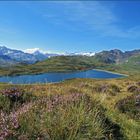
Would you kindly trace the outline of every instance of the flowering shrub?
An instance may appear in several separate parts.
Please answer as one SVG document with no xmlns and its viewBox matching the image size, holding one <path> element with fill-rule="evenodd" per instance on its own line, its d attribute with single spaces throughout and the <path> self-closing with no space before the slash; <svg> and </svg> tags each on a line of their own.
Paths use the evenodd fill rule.
<svg viewBox="0 0 140 140">
<path fill-rule="evenodd" d="M 113 84 L 106 84 L 102 85 L 97 85 L 94 87 L 93 88 L 94 91 L 101 93 L 106 93 L 110 95 L 114 95 L 113 96 L 120 92 L 120 88 L 117 86 Z"/>
<path fill-rule="evenodd" d="M 7 88 L 1 91 L 1 95 L 7 98 L 11 101 L 11 104 L 17 103 L 21 103 L 22 104 L 23 103 L 31 100 L 33 96 L 31 93 L 27 93 L 21 88 L 11 87 L 13 88 Z"/>
<path fill-rule="evenodd" d="M 127 89 L 128 92 L 135 93 L 140 93 L 140 88 L 134 85 L 130 85 Z"/>
<path fill-rule="evenodd" d="M 73 139 L 77 137 L 78 139 L 81 138 L 87 137 L 91 138 L 95 138 L 98 137 L 103 138 L 105 133 L 103 126 L 103 112 L 99 110 L 99 105 L 98 107 L 97 103 L 92 103 L 89 97 L 83 94 L 77 93 L 78 94 L 74 93 L 73 94 L 57 95 L 49 96 L 41 98 L 40 99 L 23 104 L 20 108 L 14 110 L 9 114 L 7 114 L 3 112 L 1 112 L 0 117 L 0 140 L 11 137 L 17 139 L 24 137 L 28 139 L 42 139 L 48 139 L 53 138 L 64 139 L 69 138 Z M 91 130 L 94 126 L 95 130 Z"/>
<path fill-rule="evenodd" d="M 0 140 L 4 140 L 7 136 L 9 137 L 14 135 L 13 130 L 18 128 L 19 126 L 18 119 L 17 121 L 17 116 L 14 114 L 8 115 L 2 111 L 0 111 L 0 129 L 1 127 L 0 132 Z"/>
<path fill-rule="evenodd" d="M 13 102 L 22 101 L 22 97 L 24 93 L 24 91 L 23 90 L 18 88 L 12 87 L 13 88 L 9 88 L 2 91 L 2 95 L 7 97 Z"/>
<path fill-rule="evenodd" d="M 131 117 L 135 119 L 140 119 L 140 108 L 139 110 L 140 106 L 140 94 L 136 95 L 133 95 L 121 100 L 117 102 L 115 106 L 123 113 L 126 113 L 127 114 Z"/>
<path fill-rule="evenodd" d="M 103 107 L 96 101 L 91 99 L 87 94 L 79 93 L 72 89 L 71 93 L 65 94 L 51 94 L 47 96 L 42 96 L 36 97 L 36 100 L 33 100 L 32 94 L 28 94 L 23 90 L 19 88 L 10 88 L 2 91 L 1 97 L 6 99 L 12 104 L 16 104 L 11 108 L 10 108 L 8 112 L 2 108 L 0 111 L 0 140 L 11 139 L 9 140 L 15 139 L 19 140 L 34 139 L 64 139 L 62 140 L 69 139 L 85 139 L 83 138 L 92 139 L 108 139 L 110 135 L 114 138 L 116 131 L 112 131 L 113 127 L 107 125 L 115 125 L 107 121 Z M 17 103 L 21 105 L 16 106 Z"/>
<path fill-rule="evenodd" d="M 99 110 L 97 103 L 92 103 L 89 97 L 83 94 L 77 93 L 73 93 L 71 94 L 59 95 L 55 95 L 38 100 L 31 110 L 25 114 L 23 114 L 20 120 L 20 124 L 21 124 L 20 130 L 26 130 L 28 131 L 24 131 L 24 135 L 29 136 L 28 139 L 32 138 L 37 139 L 37 138 L 48 139 L 73 139 L 77 138 L 78 139 L 86 137 L 90 138 L 94 138 L 98 137 L 103 138 L 105 133 L 103 127 L 103 112 Z M 91 130 L 94 126 L 95 130 Z"/>
</svg>

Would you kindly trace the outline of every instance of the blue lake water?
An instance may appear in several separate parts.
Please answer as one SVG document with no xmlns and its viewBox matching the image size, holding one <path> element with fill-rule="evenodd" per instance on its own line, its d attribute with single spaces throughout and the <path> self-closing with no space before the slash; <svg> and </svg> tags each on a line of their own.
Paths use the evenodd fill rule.
<svg viewBox="0 0 140 140">
<path fill-rule="evenodd" d="M 76 72 L 66 73 L 47 73 L 36 75 L 29 75 L 13 76 L 4 76 L 0 77 L 0 82 L 3 82 L 17 84 L 27 84 L 40 83 L 44 83 L 59 82 L 63 81 L 67 79 L 80 78 L 87 78 L 102 79 L 117 78 L 121 78 L 125 77 L 124 75 L 113 73 L 105 71 L 95 70 L 89 70 L 85 71 Z"/>
</svg>

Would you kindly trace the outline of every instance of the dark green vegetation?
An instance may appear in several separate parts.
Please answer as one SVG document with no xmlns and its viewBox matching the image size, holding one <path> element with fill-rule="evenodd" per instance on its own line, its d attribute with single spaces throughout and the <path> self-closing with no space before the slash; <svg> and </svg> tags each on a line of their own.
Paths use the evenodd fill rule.
<svg viewBox="0 0 140 140">
<path fill-rule="evenodd" d="M 1 113 L 0 120 L 1 127 L 0 132 L 0 136 L 8 140 L 17 139 L 22 140 L 29 139 L 34 140 L 38 139 L 47 140 L 45 139 L 52 140 L 67 140 L 67 139 L 71 140 L 88 139 L 86 140 L 95 139 L 100 140 L 104 139 L 113 140 L 121 140 L 125 139 L 129 140 L 133 137 L 134 140 L 138 140 L 139 136 L 140 122 L 139 123 L 140 115 L 140 102 L 139 98 L 140 94 L 138 91 L 140 90 L 140 85 L 138 80 L 134 80 L 128 79 L 108 80 L 101 81 L 101 80 L 82 79 L 68 80 L 62 83 L 54 84 L 47 84 L 25 85 L 20 85 L 0 84 L 0 109 Z"/>
</svg>

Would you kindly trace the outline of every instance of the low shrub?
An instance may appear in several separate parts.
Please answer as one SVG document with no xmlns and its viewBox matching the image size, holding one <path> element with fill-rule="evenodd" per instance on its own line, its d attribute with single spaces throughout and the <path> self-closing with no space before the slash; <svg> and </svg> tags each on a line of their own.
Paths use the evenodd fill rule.
<svg viewBox="0 0 140 140">
<path fill-rule="evenodd" d="M 93 90 L 99 93 L 104 93 L 114 96 L 118 93 L 120 92 L 120 88 L 117 86 L 113 84 L 108 85 L 110 84 L 105 84 L 103 85 L 98 85 L 93 88 Z"/>
<path fill-rule="evenodd" d="M 2 95 L 9 98 L 10 101 L 15 102 L 22 102 L 22 97 L 24 93 L 24 90 L 17 88 L 13 87 L 11 88 L 7 88 L 2 91 Z"/>
<path fill-rule="evenodd" d="M 97 92 L 102 93 L 106 93 L 108 91 L 109 87 L 107 84 L 103 84 L 105 85 L 98 85 L 94 87 L 93 86 L 93 90 L 95 90 Z"/>
<path fill-rule="evenodd" d="M 115 108 L 116 106 L 119 110 L 120 111 L 123 113 L 125 113 L 129 115 L 131 117 L 135 119 L 140 119 L 140 94 L 136 95 L 133 95 L 128 97 L 121 100 L 116 103 Z"/>
<path fill-rule="evenodd" d="M 21 105 L 26 102 L 28 102 L 33 99 L 33 95 L 30 93 L 26 93 L 23 89 L 15 87 L 10 87 L 12 88 L 7 88 L 1 91 L 0 94 L 0 108 L 3 108 L 1 109 L 7 111 L 9 110 L 17 107 Z"/>
<path fill-rule="evenodd" d="M 110 129 L 114 129 L 113 125 L 110 121 L 106 119 L 105 115 L 105 111 L 101 105 L 96 101 L 91 100 L 89 96 L 82 94 L 76 93 L 71 94 L 59 95 L 53 95 L 41 98 L 32 102 L 26 104 L 17 110 L 10 113 L 10 115 L 6 117 L 7 119 L 2 119 L 0 124 L 4 124 L 0 133 L 3 138 L 10 139 L 44 139 L 63 140 L 70 139 L 68 140 L 91 139 L 110 139 L 110 136 L 115 139 L 116 131 Z M 2 118 L 4 116 L 2 112 L 1 114 Z M 16 125 L 13 125 L 13 121 L 14 123 Z"/>
<path fill-rule="evenodd" d="M 140 86 L 140 81 L 135 84 L 139 86 Z"/>
<path fill-rule="evenodd" d="M 135 93 L 140 93 L 140 88 L 134 85 L 130 85 L 127 89 L 128 92 Z"/>
<path fill-rule="evenodd" d="M 111 85 L 110 86 L 113 92 L 120 92 L 120 88 L 116 85 L 113 84 Z"/>
</svg>

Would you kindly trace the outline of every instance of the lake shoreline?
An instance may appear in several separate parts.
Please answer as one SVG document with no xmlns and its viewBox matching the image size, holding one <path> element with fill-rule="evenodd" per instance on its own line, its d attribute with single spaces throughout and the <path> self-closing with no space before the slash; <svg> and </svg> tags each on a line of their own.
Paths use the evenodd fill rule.
<svg viewBox="0 0 140 140">
<path fill-rule="evenodd" d="M 93 70 L 102 71 L 114 74 L 116 74 L 125 76 L 129 76 L 130 75 L 124 74 L 123 74 L 116 72 L 106 70 L 98 69 L 91 69 Z"/>
<path fill-rule="evenodd" d="M 112 79 L 125 78 L 126 76 L 127 75 L 116 73 L 115 73 L 108 71 L 97 69 L 90 69 L 92 70 L 76 71 L 75 71 L 67 73 L 43 73 L 38 75 L 34 74 L 33 76 L 33 74 L 16 76 L 8 76 L 0 77 L 0 81 L 5 83 L 9 82 L 7 83 L 16 84 L 28 84 L 39 83 L 37 84 L 46 83 L 56 83 L 64 81 L 70 79 L 81 78 L 98 79 Z"/>
</svg>

